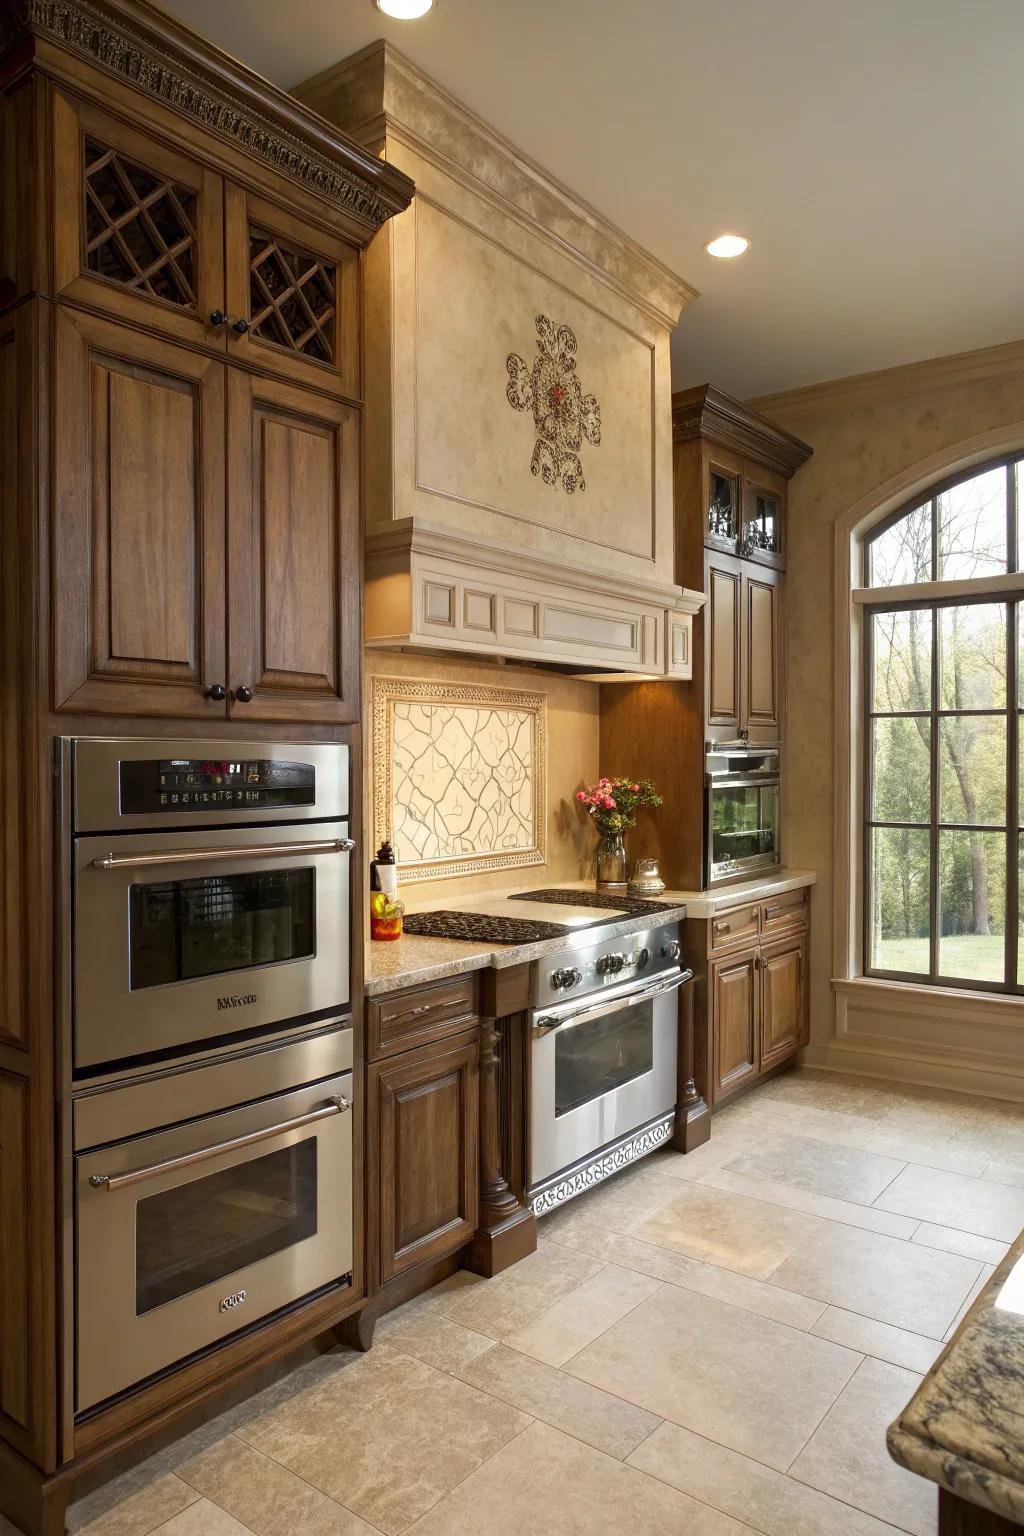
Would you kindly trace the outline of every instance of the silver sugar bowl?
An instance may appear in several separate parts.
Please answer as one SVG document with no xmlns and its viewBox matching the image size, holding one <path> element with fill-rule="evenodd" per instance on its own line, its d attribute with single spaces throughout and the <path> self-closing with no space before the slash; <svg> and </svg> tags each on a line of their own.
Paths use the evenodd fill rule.
<svg viewBox="0 0 1024 1536">
<path fill-rule="evenodd" d="M 660 877 L 657 858 L 643 858 L 636 861 L 633 872 L 628 884 L 628 892 L 632 895 L 656 895 L 665 890 L 665 882 Z"/>
</svg>

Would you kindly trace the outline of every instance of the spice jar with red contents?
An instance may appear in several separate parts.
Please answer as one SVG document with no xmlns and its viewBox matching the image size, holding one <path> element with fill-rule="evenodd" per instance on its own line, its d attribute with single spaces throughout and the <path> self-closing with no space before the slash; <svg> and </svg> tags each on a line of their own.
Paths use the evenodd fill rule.
<svg viewBox="0 0 1024 1536">
<path fill-rule="evenodd" d="M 389 841 L 384 840 L 370 864 L 370 940 L 391 941 L 401 937 L 404 905 L 397 897 L 397 865 L 393 849 Z"/>
</svg>

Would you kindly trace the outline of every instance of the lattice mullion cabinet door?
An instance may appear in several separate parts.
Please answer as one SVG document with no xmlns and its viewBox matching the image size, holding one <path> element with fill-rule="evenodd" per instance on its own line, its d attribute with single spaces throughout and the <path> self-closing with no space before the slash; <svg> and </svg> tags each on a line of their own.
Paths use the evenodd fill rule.
<svg viewBox="0 0 1024 1536">
<path fill-rule="evenodd" d="M 55 89 L 52 104 L 54 184 L 61 194 L 53 199 L 52 259 L 54 296 L 222 355 L 226 349 L 224 253 L 224 192 L 222 178 L 185 153 L 172 148 L 95 107 Z"/>
<path fill-rule="evenodd" d="M 270 202 L 228 182 L 225 189 L 225 225 L 229 354 L 247 366 L 354 400 L 360 399 L 359 342 L 359 251 L 327 228 L 322 229 L 277 203 Z"/>
</svg>

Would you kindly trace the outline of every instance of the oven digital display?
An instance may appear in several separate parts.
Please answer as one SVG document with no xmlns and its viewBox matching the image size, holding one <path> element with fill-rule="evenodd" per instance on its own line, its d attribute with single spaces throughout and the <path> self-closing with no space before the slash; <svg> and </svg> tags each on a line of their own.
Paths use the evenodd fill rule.
<svg viewBox="0 0 1024 1536">
<path fill-rule="evenodd" d="M 165 760 L 124 761 L 120 765 L 120 805 L 122 813 L 134 814 L 244 810 L 306 806 L 315 804 L 315 770 L 313 764 L 275 759 L 221 760 L 176 758 Z"/>
</svg>

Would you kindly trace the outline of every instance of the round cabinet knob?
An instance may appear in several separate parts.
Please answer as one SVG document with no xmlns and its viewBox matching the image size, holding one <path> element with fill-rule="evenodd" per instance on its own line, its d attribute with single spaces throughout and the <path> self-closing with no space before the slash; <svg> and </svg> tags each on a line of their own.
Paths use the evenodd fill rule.
<svg viewBox="0 0 1024 1536">
<path fill-rule="evenodd" d="M 681 946 L 680 941 L 676 939 L 672 939 L 663 944 L 661 951 L 663 957 L 674 961 L 679 959 L 681 955 Z"/>
<path fill-rule="evenodd" d="M 596 964 L 596 968 L 599 974 L 604 975 L 615 974 L 622 971 L 624 964 L 624 956 L 620 953 L 606 955 L 599 958 Z"/>
<path fill-rule="evenodd" d="M 254 695 L 252 689 L 244 685 L 234 690 L 234 698 L 236 702 L 245 704 L 251 701 Z"/>
<path fill-rule="evenodd" d="M 551 976 L 551 984 L 557 989 L 568 989 L 581 983 L 583 978 L 580 970 L 574 967 L 556 969 Z"/>
<path fill-rule="evenodd" d="M 232 322 L 232 328 L 238 335 L 243 335 L 249 331 L 250 327 L 250 322 L 242 316 Z"/>
<path fill-rule="evenodd" d="M 223 684 L 217 683 L 208 687 L 205 691 L 204 696 L 211 701 L 220 702 L 226 698 L 226 690 Z"/>
<path fill-rule="evenodd" d="M 215 328 L 221 328 L 226 322 L 228 317 L 221 309 L 214 309 L 210 315 L 210 324 Z"/>
</svg>

